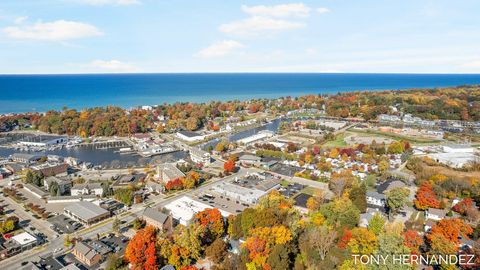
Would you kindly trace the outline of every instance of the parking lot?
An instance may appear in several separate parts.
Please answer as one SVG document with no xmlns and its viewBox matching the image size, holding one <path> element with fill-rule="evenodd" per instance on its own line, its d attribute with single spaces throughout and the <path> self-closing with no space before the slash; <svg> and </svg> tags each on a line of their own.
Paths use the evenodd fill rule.
<svg viewBox="0 0 480 270">
<path fill-rule="evenodd" d="M 62 214 L 53 217 L 48 219 L 48 220 L 52 225 L 52 229 L 58 233 L 61 234 L 67 233 L 68 234 L 72 233 L 82 228 L 83 226 L 82 224 L 71 219 Z"/>
</svg>

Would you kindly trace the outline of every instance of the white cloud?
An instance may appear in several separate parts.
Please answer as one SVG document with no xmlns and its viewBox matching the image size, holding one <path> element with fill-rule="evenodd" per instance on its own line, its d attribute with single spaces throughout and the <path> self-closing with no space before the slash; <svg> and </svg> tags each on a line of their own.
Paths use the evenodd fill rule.
<svg viewBox="0 0 480 270">
<path fill-rule="evenodd" d="M 232 40 L 225 40 L 218 42 L 214 43 L 208 47 L 203 49 L 196 54 L 196 56 L 203 58 L 221 57 L 232 53 L 237 50 L 245 47 L 244 45 L 236 41 Z"/>
<path fill-rule="evenodd" d="M 138 4 L 142 3 L 138 0 L 77 0 L 79 1 L 86 4 L 93 5 L 101 6 L 102 5 L 131 5 Z"/>
<path fill-rule="evenodd" d="M 276 19 L 258 16 L 254 16 L 249 18 L 221 25 L 219 28 L 220 31 L 226 34 L 240 36 L 257 36 L 263 34 L 269 34 L 281 31 L 288 30 L 296 29 L 305 27 L 305 24 L 300 22 L 294 22 L 286 20 Z"/>
<path fill-rule="evenodd" d="M 292 16 L 301 17 L 308 17 L 310 14 L 310 8 L 302 3 L 292 3 L 290 4 L 283 4 L 272 6 L 259 5 L 255 6 L 251 6 L 251 7 L 243 5 L 241 8 L 244 12 L 254 16 L 280 17 L 288 17 Z"/>
<path fill-rule="evenodd" d="M 27 16 L 21 16 L 23 17 L 19 17 L 14 20 L 14 23 L 17 24 L 21 24 L 25 22 L 28 18 Z"/>
<path fill-rule="evenodd" d="M 331 12 L 331 10 L 327 8 L 323 7 L 321 7 L 317 9 L 317 12 L 321 14 L 323 14 Z"/>
<path fill-rule="evenodd" d="M 135 72 L 139 70 L 138 68 L 133 65 L 129 63 L 122 62 L 117 60 L 95 60 L 88 64 L 89 68 L 90 67 L 101 70 L 111 72 Z"/>
<path fill-rule="evenodd" d="M 51 22 L 39 22 L 28 25 L 9 26 L 2 29 L 5 34 L 9 37 L 15 39 L 41 40 L 48 41 L 65 41 L 67 40 L 100 36 L 104 34 L 94 26 L 89 24 L 72 21 L 59 20 Z"/>
</svg>

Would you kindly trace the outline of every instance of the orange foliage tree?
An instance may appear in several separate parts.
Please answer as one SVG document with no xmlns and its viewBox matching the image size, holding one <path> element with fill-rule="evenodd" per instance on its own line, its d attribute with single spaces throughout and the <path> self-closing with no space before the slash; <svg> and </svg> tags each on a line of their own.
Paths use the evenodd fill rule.
<svg viewBox="0 0 480 270">
<path fill-rule="evenodd" d="M 461 236 L 468 239 L 470 238 L 467 236 L 473 233 L 473 229 L 461 219 L 457 218 L 451 219 L 443 219 L 438 222 L 434 225 L 433 225 L 431 230 L 427 238 L 430 242 L 433 240 L 435 234 L 441 235 L 451 242 L 456 244 L 460 243 L 459 238 Z"/>
<path fill-rule="evenodd" d="M 208 208 L 195 214 L 195 221 L 196 221 L 209 232 L 214 237 L 212 238 L 216 238 L 220 236 L 224 233 L 224 220 L 222 216 L 220 211 L 216 208 Z"/>
<path fill-rule="evenodd" d="M 416 195 L 416 199 L 414 201 L 416 208 L 421 210 L 425 210 L 429 208 L 430 207 L 434 208 L 438 208 L 440 207 L 440 203 L 436 196 L 435 192 L 433 191 L 432 186 L 429 182 L 424 182 L 417 191 Z"/>
<path fill-rule="evenodd" d="M 234 172 L 236 165 L 234 160 L 228 160 L 228 161 L 224 163 L 224 171 L 227 172 Z"/>
<path fill-rule="evenodd" d="M 131 269 L 136 270 L 151 270 L 158 269 L 157 262 L 155 242 L 156 240 L 156 233 L 155 228 L 151 226 L 147 226 L 147 227 L 143 229 L 138 231 L 135 235 L 129 242 L 126 248 L 125 253 L 125 258 L 131 265 Z"/>
</svg>

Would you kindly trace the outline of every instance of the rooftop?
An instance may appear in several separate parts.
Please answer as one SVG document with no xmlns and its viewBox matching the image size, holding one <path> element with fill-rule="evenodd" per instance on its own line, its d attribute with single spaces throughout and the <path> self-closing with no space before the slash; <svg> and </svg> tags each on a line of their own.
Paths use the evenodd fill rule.
<svg viewBox="0 0 480 270">
<path fill-rule="evenodd" d="M 81 201 L 69 205 L 64 208 L 64 210 L 74 213 L 77 216 L 84 220 L 88 220 L 104 214 L 108 213 L 108 211 L 96 205 L 91 202 L 85 201 Z"/>
<path fill-rule="evenodd" d="M 203 136 L 197 133 L 192 131 L 182 130 L 177 133 L 179 133 L 187 137 L 192 137 Z"/>
<path fill-rule="evenodd" d="M 143 211 L 143 216 L 147 217 L 158 222 L 162 223 L 162 224 L 167 220 L 168 216 L 168 215 L 161 212 L 157 209 L 151 208 L 145 208 L 144 213 Z"/>
<path fill-rule="evenodd" d="M 12 237 L 12 239 L 21 245 L 27 245 L 33 243 L 37 241 L 37 238 L 29 233 L 27 232 L 23 232 Z"/>
</svg>

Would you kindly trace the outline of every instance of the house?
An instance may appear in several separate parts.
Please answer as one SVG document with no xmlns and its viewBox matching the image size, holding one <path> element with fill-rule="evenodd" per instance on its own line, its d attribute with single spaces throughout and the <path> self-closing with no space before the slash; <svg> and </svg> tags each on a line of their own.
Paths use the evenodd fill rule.
<svg viewBox="0 0 480 270">
<path fill-rule="evenodd" d="M 308 209 L 307 203 L 310 198 L 313 196 L 305 193 L 300 193 L 300 194 L 293 198 L 294 202 L 294 207 L 304 214 L 308 213 L 309 210 Z"/>
<path fill-rule="evenodd" d="M 211 154 L 201 149 L 196 147 L 192 147 L 189 152 L 191 160 L 195 163 L 200 163 L 204 165 L 209 165 L 211 162 Z"/>
<path fill-rule="evenodd" d="M 31 136 L 27 137 L 23 140 L 19 141 L 19 144 L 27 146 L 40 147 L 45 147 L 59 144 L 68 142 L 68 138 L 64 136 L 41 135 L 40 135 L 38 136 Z"/>
<path fill-rule="evenodd" d="M 103 259 L 103 257 L 100 253 L 85 242 L 81 241 L 77 241 L 75 245 L 72 250 L 72 254 L 80 261 L 88 266 L 93 266 L 100 263 Z"/>
<path fill-rule="evenodd" d="M 181 177 L 185 177 L 185 174 L 177 168 L 174 164 L 170 163 L 166 163 L 157 166 L 157 172 L 156 177 L 158 181 L 165 184 L 170 181 Z"/>
<path fill-rule="evenodd" d="M 366 198 L 367 204 L 377 207 L 385 207 L 386 203 L 386 199 L 385 195 L 374 191 L 367 191 L 366 194 Z"/>
<path fill-rule="evenodd" d="M 406 187 L 406 185 L 403 181 L 397 180 L 391 179 L 393 180 L 388 180 L 384 182 L 377 187 L 377 192 L 381 194 L 385 194 L 388 191 L 394 188 Z"/>
<path fill-rule="evenodd" d="M 69 217 L 86 225 L 89 226 L 100 221 L 109 217 L 110 216 L 110 212 L 96 205 L 91 202 L 85 201 L 78 201 L 80 202 L 73 203 L 69 205 L 64 208 L 64 214 Z"/>
<path fill-rule="evenodd" d="M 429 208 L 428 208 L 425 213 L 426 220 L 427 219 L 429 219 L 438 221 L 446 217 L 447 211 L 443 209 Z"/>
<path fill-rule="evenodd" d="M 205 139 L 205 135 L 202 135 L 195 132 L 183 130 L 176 132 L 176 136 L 181 139 L 185 141 L 191 142 L 200 141 Z"/>
<path fill-rule="evenodd" d="M 49 176 L 51 177 L 48 177 L 43 180 L 45 189 L 48 190 L 50 190 L 51 185 L 54 183 L 56 183 L 58 187 L 59 192 L 63 195 L 63 194 L 67 193 L 71 190 L 72 186 L 72 184 L 71 180 L 67 179 L 64 179 L 53 176 Z"/>
<path fill-rule="evenodd" d="M 173 220 L 172 216 L 161 212 L 157 209 L 151 208 L 145 208 L 144 212 L 143 213 L 142 218 L 146 223 L 147 224 L 153 226 L 158 229 L 165 232 L 169 232 L 172 231 L 173 227 Z"/>
<path fill-rule="evenodd" d="M 87 195 L 91 195 L 102 196 L 103 194 L 103 187 L 98 183 L 88 183 L 84 184 L 78 184 L 74 185 L 71 189 L 71 195 L 74 196 Z"/>
<path fill-rule="evenodd" d="M 146 174 L 134 174 L 132 175 L 123 175 L 118 178 L 112 185 L 112 187 L 113 189 L 122 188 L 132 185 L 136 185 L 141 181 L 142 181 L 146 178 Z"/>
</svg>

